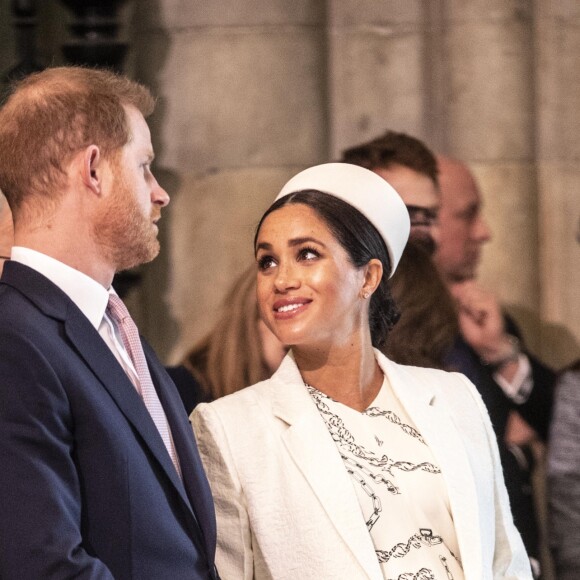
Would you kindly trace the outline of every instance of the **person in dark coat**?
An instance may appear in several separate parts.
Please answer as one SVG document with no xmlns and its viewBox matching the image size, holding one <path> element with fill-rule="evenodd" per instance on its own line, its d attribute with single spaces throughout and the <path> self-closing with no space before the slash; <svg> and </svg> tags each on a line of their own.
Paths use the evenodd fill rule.
<svg viewBox="0 0 580 580">
<path fill-rule="evenodd" d="M 116 272 L 152 260 L 159 251 L 157 222 L 169 198 L 152 173 L 153 150 L 146 119 L 155 104 L 148 90 L 126 78 L 106 71 L 66 67 L 46 70 L 22 80 L 0 111 L 0 186 L 12 208 L 16 241 L 0 281 L 0 577 L 4 580 L 44 580 L 68 578 L 99 580 L 218 579 L 215 567 L 216 529 L 213 501 L 191 429 L 175 386 L 149 346 L 142 339 L 111 283 Z"/>
</svg>

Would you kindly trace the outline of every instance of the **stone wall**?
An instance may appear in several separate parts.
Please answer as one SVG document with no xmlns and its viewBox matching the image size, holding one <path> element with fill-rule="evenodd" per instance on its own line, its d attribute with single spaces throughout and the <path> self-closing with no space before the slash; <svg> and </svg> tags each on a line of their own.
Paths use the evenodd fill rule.
<svg viewBox="0 0 580 580">
<path fill-rule="evenodd" d="M 536 171 L 538 184 L 539 230 L 539 258 L 538 267 L 541 282 L 542 348 L 549 360 L 565 361 L 577 355 L 580 337 L 580 243 L 574 243 L 580 222 L 580 69 L 578 62 L 580 51 L 580 4 L 571 0 L 537 2 L 535 16 L 536 60 L 536 153 Z"/>
<path fill-rule="evenodd" d="M 328 151 L 326 36 L 324 2 L 256 0 L 250 2 L 216 1 L 210 3 L 147 0 L 135 15 L 136 75 L 151 86 L 161 100 L 153 122 L 158 165 L 169 177 L 172 200 L 165 250 L 168 269 L 163 288 L 167 314 L 179 323 L 180 332 L 154 337 L 168 357 L 176 359 L 211 327 L 216 310 L 232 280 L 252 261 L 252 237 L 257 221 L 286 180 L 300 168 L 327 159 Z M 159 305 L 159 280 L 155 277 L 152 297 Z M 168 322 L 165 315 L 153 327 L 158 329 Z"/>
<path fill-rule="evenodd" d="M 572 0 L 224 0 L 197 3 L 188 0 L 145 0 L 127 3 L 123 16 L 132 46 L 127 65 L 128 72 L 152 87 L 160 103 L 151 121 L 159 176 L 173 198 L 162 224 L 163 251 L 158 260 L 143 269 L 145 285 L 130 301 L 143 330 L 166 360 L 177 358 L 210 328 L 216 310 L 229 284 L 250 260 L 254 224 L 286 179 L 302 167 L 336 158 L 342 149 L 392 128 L 419 136 L 435 149 L 467 161 L 479 180 L 493 237 L 486 249 L 480 275 L 483 284 L 496 291 L 524 328 L 528 343 L 557 367 L 578 356 L 580 337 L 580 247 L 574 240 L 580 214 L 580 114 L 580 67 L 580 5 Z M 55 47 L 65 19 L 56 1 L 39 3 L 44 16 L 40 43 L 46 57 Z M 13 36 L 7 22 L 9 0 L 0 0 L 0 65 L 4 70 L 14 58 Z"/>
</svg>

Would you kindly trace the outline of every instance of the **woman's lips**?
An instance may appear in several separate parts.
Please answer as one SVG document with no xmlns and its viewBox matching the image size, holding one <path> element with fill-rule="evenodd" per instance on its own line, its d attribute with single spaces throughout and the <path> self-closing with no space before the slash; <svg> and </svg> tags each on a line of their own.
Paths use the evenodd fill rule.
<svg viewBox="0 0 580 580">
<path fill-rule="evenodd" d="M 305 309 L 311 301 L 311 300 L 303 298 L 296 298 L 294 299 L 285 299 L 276 301 L 273 306 L 274 316 L 277 319 L 284 319 L 291 318 L 304 311 Z"/>
</svg>

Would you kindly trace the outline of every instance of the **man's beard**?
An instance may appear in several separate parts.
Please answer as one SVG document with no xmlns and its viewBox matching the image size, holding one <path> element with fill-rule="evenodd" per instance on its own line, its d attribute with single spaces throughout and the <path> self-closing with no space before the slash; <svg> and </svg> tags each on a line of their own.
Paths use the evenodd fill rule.
<svg viewBox="0 0 580 580">
<path fill-rule="evenodd" d="M 152 221 L 160 216 L 154 214 L 147 216 L 143 214 L 137 202 L 135 194 L 128 185 L 121 172 L 117 172 L 116 189 L 107 208 L 97 219 L 93 228 L 93 236 L 103 251 L 105 259 L 115 266 L 117 272 L 129 269 L 152 260 L 159 254 L 160 246 L 157 236 L 157 230 Z M 154 211 L 161 212 L 154 206 Z"/>
</svg>

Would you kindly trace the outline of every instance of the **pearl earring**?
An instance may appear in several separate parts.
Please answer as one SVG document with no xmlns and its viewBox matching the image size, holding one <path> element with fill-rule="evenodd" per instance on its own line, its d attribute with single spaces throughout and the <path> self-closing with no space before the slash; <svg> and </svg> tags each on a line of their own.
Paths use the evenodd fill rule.
<svg viewBox="0 0 580 580">
<path fill-rule="evenodd" d="M 368 291 L 364 291 L 362 295 L 363 299 L 365 299 L 365 300 L 369 298 L 370 294 Z"/>
</svg>

